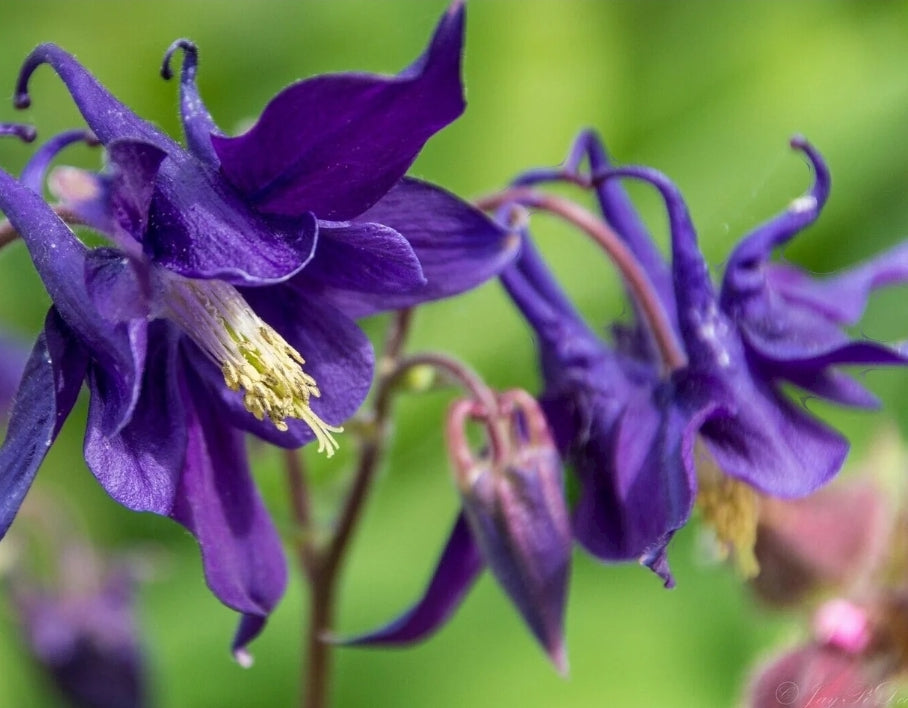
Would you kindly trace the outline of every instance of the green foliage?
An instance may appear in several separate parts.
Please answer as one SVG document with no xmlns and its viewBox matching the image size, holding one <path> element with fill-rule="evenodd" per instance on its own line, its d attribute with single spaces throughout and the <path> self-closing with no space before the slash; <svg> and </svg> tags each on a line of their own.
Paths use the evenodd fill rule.
<svg viewBox="0 0 908 708">
<path fill-rule="evenodd" d="M 470 0 L 468 11 L 466 72 L 469 106 L 465 117 L 430 142 L 413 172 L 467 196 L 497 189 L 524 167 L 558 164 L 580 127 L 598 127 L 618 161 L 654 165 L 670 175 L 686 194 L 708 258 L 718 265 L 741 233 L 780 209 L 809 185 L 808 169 L 786 146 L 790 135 L 802 132 L 825 154 L 835 181 L 825 215 L 785 255 L 822 272 L 870 255 L 908 233 L 908 139 L 908 24 L 903 3 L 837 3 L 603 2 L 596 0 Z M 578 552 L 567 618 L 571 679 L 557 678 L 496 586 L 484 579 L 451 624 L 430 642 L 406 651 L 342 650 L 337 657 L 336 706 L 552 706 L 643 705 L 717 707 L 734 704 L 749 665 L 785 628 L 755 608 L 730 570 L 699 564 L 695 530 L 686 530 L 670 549 L 679 588 L 668 593 L 645 569 L 599 566 Z M 176 135 L 176 83 L 164 83 L 156 74 L 164 51 L 173 38 L 188 36 L 200 46 L 200 87 L 216 120 L 228 132 L 257 115 L 268 98 L 289 81 L 318 72 L 344 70 L 398 71 L 421 46 L 444 2 L 419 0 L 370 0 L 103 3 L 69 0 L 4 4 L 0 26 L 0 74 L 10 96 L 20 61 L 38 42 L 53 41 L 72 51 L 125 102 Z M 247 672 L 231 662 L 227 648 L 236 617 L 206 591 L 193 539 L 163 519 L 127 513 L 105 497 L 81 462 L 78 416 L 73 416 L 37 483 L 63 490 L 100 540 L 116 548 L 138 542 L 162 546 L 170 560 L 140 595 L 157 695 L 162 707 L 292 705 L 297 680 L 305 590 L 296 581 L 254 650 L 257 665 Z M 453 520 L 457 504 L 440 441 L 445 392 L 402 400 L 391 457 L 348 561 L 338 627 L 345 633 L 370 628 L 405 606 L 421 588 Z M 446 349 L 462 356 L 497 386 L 536 388 L 531 338 L 494 282 L 467 296 L 426 308 L 417 318 L 413 346 Z M 623 308 L 613 269 L 583 240 L 540 219 L 541 245 L 590 319 L 603 322 Z M 18 243 L 2 252 L 0 322 L 29 336 L 38 331 L 47 300 Z M 0 618 L 0 706 L 55 706 L 56 698 L 21 658 L 10 618 Z M 45 137 L 80 123 L 53 72 L 42 67 L 31 86 L 35 106 L 23 115 L 0 105 L 0 120 L 32 120 Z M 878 338 L 906 336 L 902 293 L 872 310 L 864 329 Z M 888 416 L 908 416 L 907 377 L 875 372 L 868 381 L 885 402 Z M 279 524 L 289 518 L 276 461 L 271 456 L 258 474 Z M 861 443 L 884 416 L 828 413 Z M 0 165 L 20 167 L 30 149 L 0 140 Z M 657 201 L 637 190 L 653 228 L 662 231 Z M 98 158 L 85 147 L 67 153 L 66 160 L 92 166 Z"/>
</svg>

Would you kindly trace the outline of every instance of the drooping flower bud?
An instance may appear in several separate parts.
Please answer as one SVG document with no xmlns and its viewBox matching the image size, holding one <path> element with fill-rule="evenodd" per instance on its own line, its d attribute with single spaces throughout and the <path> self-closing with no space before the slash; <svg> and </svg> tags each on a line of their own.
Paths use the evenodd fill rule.
<svg viewBox="0 0 908 708">
<path fill-rule="evenodd" d="M 455 477 L 462 496 L 464 512 L 470 529 L 484 559 L 560 672 L 565 673 L 567 668 L 563 639 L 563 624 L 571 546 L 571 533 L 562 485 L 563 476 L 560 460 L 544 417 L 536 401 L 526 392 L 514 390 L 499 396 L 497 411 L 488 411 L 471 402 L 461 401 L 452 406 L 448 422 L 448 441 Z M 475 457 L 466 438 L 467 419 L 481 421 L 487 428 L 491 445 L 487 450 Z"/>
<path fill-rule="evenodd" d="M 832 647 L 811 643 L 773 659 L 760 670 L 749 688 L 745 705 L 749 708 L 806 708 L 815 706 L 858 705 L 874 708 L 888 704 L 887 684 L 874 675 L 873 668 L 858 657 Z"/>
</svg>

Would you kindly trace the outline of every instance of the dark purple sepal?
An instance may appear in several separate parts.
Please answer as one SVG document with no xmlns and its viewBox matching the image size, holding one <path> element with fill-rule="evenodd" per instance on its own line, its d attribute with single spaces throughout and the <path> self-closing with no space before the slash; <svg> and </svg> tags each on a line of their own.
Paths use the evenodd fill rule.
<svg viewBox="0 0 908 708">
<path fill-rule="evenodd" d="M 328 289 L 373 294 L 396 294 L 412 291 L 426 284 L 420 263 L 407 239 L 391 227 L 378 223 L 329 222 L 319 221 L 319 243 L 314 257 L 299 277 L 322 284 Z"/>
<path fill-rule="evenodd" d="M 111 207 L 113 218 L 120 227 L 137 241 L 141 243 L 149 225 L 149 210 L 155 189 L 156 180 L 162 164 L 167 157 L 167 153 L 155 145 L 139 141 L 119 139 L 107 145 L 109 159 L 114 169 L 114 187 L 111 193 Z"/>
<path fill-rule="evenodd" d="M 849 448 L 848 440 L 794 404 L 768 384 L 743 370 L 733 377 L 718 379 L 703 373 L 684 371 L 677 376 L 682 383 L 682 395 L 687 400 L 695 400 L 704 396 L 718 406 L 699 430 L 720 471 L 741 480 L 767 495 L 787 498 L 807 495 L 829 481 L 841 468 Z"/>
<path fill-rule="evenodd" d="M 142 392 L 127 424 L 114 434 L 105 434 L 103 422 L 108 403 L 104 388 L 98 384 L 97 373 L 93 371 L 88 383 L 91 393 L 84 447 L 85 460 L 99 482 L 114 500 L 134 511 L 149 511 L 162 515 L 169 514 L 174 504 L 187 446 L 186 411 L 178 385 L 178 331 L 168 323 L 156 320 L 149 328 L 149 344 Z"/>
<path fill-rule="evenodd" d="M 88 357 L 77 338 L 52 308 L 46 317 L 44 330 L 39 337 L 28 360 L 13 404 L 5 439 L 0 450 L 0 538 L 4 535 L 12 522 L 39 468 L 75 402 L 85 376 Z"/>
<path fill-rule="evenodd" d="M 56 71 L 72 96 L 84 118 L 101 143 L 106 144 L 118 139 L 136 140 L 153 144 L 166 151 L 179 149 L 178 145 L 165 134 L 139 117 L 116 98 L 70 54 L 53 44 L 42 44 L 35 48 L 24 61 L 16 84 L 15 103 L 18 108 L 27 108 L 31 101 L 28 90 L 28 82 L 34 70 L 42 64 L 47 63 Z"/>
<path fill-rule="evenodd" d="M 581 485 L 580 497 L 573 511 L 574 534 L 586 550 L 601 560 L 609 562 L 636 560 L 655 570 L 667 586 L 674 584 L 663 555 L 674 533 L 686 523 L 690 515 L 696 490 L 696 480 L 693 449 L 698 428 L 710 411 L 706 402 L 697 410 L 687 410 L 676 403 L 677 393 L 672 381 L 667 381 L 652 389 L 639 388 L 630 394 L 616 420 L 606 413 L 608 401 L 592 401 L 593 409 L 587 412 L 590 422 L 589 436 L 568 453 Z"/>
<path fill-rule="evenodd" d="M 198 61 L 198 51 L 196 45 L 188 39 L 178 39 L 172 43 L 165 54 L 162 65 L 161 74 L 166 81 L 172 77 L 170 63 L 174 53 L 180 48 L 184 53 L 180 78 L 180 114 L 187 146 L 193 155 L 214 169 L 220 164 L 211 142 L 211 134 L 220 132 L 203 102 L 196 83 L 196 77 Z"/>
<path fill-rule="evenodd" d="M 239 196 L 222 180 L 217 178 L 195 160 L 172 156 L 161 164 L 148 212 L 148 228 L 142 237 L 144 251 L 152 261 L 187 278 L 218 279 L 237 285 L 264 285 L 283 281 L 300 271 L 314 255 L 317 232 L 316 218 L 310 213 L 302 212 L 292 220 L 266 219 L 252 212 Z"/>
<path fill-rule="evenodd" d="M 728 259 L 722 286 L 722 307 L 727 310 L 732 303 L 728 300 L 750 295 L 764 296 L 765 292 L 763 269 L 775 248 L 783 245 L 818 218 L 829 196 L 830 184 L 830 175 L 825 163 L 817 151 L 801 138 L 794 138 L 791 143 L 794 148 L 804 152 L 815 172 L 814 184 L 809 192 L 793 201 L 785 211 L 757 228 L 739 242 Z"/>
<path fill-rule="evenodd" d="M 116 394 L 121 402 L 117 408 L 111 407 L 105 424 L 107 432 L 113 432 L 126 421 L 138 396 L 144 359 L 145 323 L 139 320 L 113 325 L 94 308 L 85 281 L 87 250 L 40 196 L 0 170 L 0 207 L 25 242 L 33 262 L 57 311 L 103 371 L 111 395 Z"/>
<path fill-rule="evenodd" d="M 414 643 L 424 639 L 438 630 L 458 608 L 484 567 L 483 560 L 463 513 L 459 514 L 430 581 L 422 597 L 409 610 L 379 629 L 347 639 L 335 639 L 335 643 L 347 646 L 390 646 Z"/>
<path fill-rule="evenodd" d="M 807 308 L 817 315 L 844 325 L 854 325 L 864 313 L 870 294 L 876 289 L 890 285 L 904 283 L 908 277 L 908 242 L 904 242 L 852 268 L 824 277 L 815 277 L 801 269 L 784 263 L 769 263 L 765 268 L 767 287 L 791 306 Z"/>
<path fill-rule="evenodd" d="M 261 212 L 294 217 L 310 211 L 327 220 L 346 220 L 359 215 L 386 193 L 403 176 L 429 137 L 459 116 L 465 107 L 460 74 L 464 19 L 463 2 L 456 2 L 446 11 L 424 55 L 396 78 L 353 73 L 319 76 L 292 85 L 272 99 L 253 128 L 242 136 L 231 138 L 214 135 L 212 141 L 225 177 Z"/>
<path fill-rule="evenodd" d="M 305 289 L 323 292 L 338 308 L 352 317 L 360 317 L 383 311 L 403 308 L 460 293 L 477 286 L 500 272 L 513 260 L 519 251 L 520 239 L 500 227 L 478 210 L 441 188 L 410 178 L 404 178 L 370 209 L 357 218 L 357 222 L 372 222 L 385 225 L 400 233 L 409 243 L 418 258 L 426 283 L 405 293 L 390 293 L 379 296 L 331 286 L 311 278 L 305 270 L 299 277 L 299 285 Z"/>
<path fill-rule="evenodd" d="M 266 619 L 284 592 L 287 581 L 287 571 L 280 538 L 251 478 L 242 434 L 224 422 L 217 402 L 188 370 L 179 382 L 186 414 L 187 443 L 185 461 L 170 516 L 188 529 L 196 538 L 200 546 L 207 584 L 214 594 L 227 606 L 244 615 L 233 645 L 234 654 L 243 662 L 245 647 L 263 628 Z"/>
<path fill-rule="evenodd" d="M 150 285 L 147 270 L 144 264 L 136 262 L 120 250 L 100 247 L 87 252 L 85 260 L 85 277 L 86 291 L 92 305 L 98 313 L 112 324 L 123 323 L 133 320 L 144 320 L 150 315 Z"/>
<path fill-rule="evenodd" d="M 381 628 L 365 634 L 346 639 L 336 639 L 336 643 L 351 646 L 405 645 L 424 639 L 439 629 L 453 613 L 461 603 L 484 567 L 484 562 L 464 516 L 462 512 L 458 517 L 435 571 L 423 595 L 417 603 L 397 618 Z"/>
<path fill-rule="evenodd" d="M 614 180 L 605 180 L 596 183 L 596 193 L 598 204 L 606 221 L 627 245 L 640 265 L 646 273 L 662 304 L 674 320 L 674 298 L 670 268 L 657 247 L 620 181 Z M 588 159 L 594 182 L 596 174 L 611 167 L 606 149 L 598 135 L 594 131 L 586 130 L 576 139 L 574 149 L 568 159 L 568 166 L 577 164 L 585 153 Z"/>
</svg>

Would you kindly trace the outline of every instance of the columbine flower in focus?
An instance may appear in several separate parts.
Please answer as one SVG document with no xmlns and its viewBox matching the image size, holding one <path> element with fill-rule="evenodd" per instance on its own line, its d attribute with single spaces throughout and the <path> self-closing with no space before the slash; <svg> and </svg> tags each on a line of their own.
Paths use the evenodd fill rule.
<svg viewBox="0 0 908 708">
<path fill-rule="evenodd" d="M 419 641 L 438 629 L 452 615 L 483 568 L 488 566 L 558 670 L 566 674 L 567 666 L 563 635 L 563 621 L 569 570 L 571 538 L 564 495 L 561 465 L 545 419 L 535 400 L 523 391 L 514 390 L 498 395 L 498 410 L 490 411 L 476 401 L 459 401 L 451 407 L 447 428 L 448 446 L 463 507 L 424 595 L 411 609 L 381 629 L 344 643 L 356 645 L 398 645 Z M 487 428 L 488 450 L 475 457 L 464 430 L 468 420 L 474 420 Z"/>
<path fill-rule="evenodd" d="M 330 455 L 340 424 L 356 410 L 371 385 L 372 345 L 350 317 L 440 297 L 471 288 L 501 268 L 513 255 L 514 242 L 481 213 L 438 187 L 402 177 L 426 139 L 463 110 L 460 64 L 463 35 L 463 7 L 455 2 L 442 19 L 425 54 L 397 77 L 345 74 L 316 77 L 293 85 L 273 99 L 252 131 L 235 139 L 218 135 L 194 88 L 195 48 L 184 41 L 182 108 L 188 151 L 135 115 L 105 90 L 74 58 L 52 45 L 42 45 L 27 58 L 18 83 L 17 105 L 28 105 L 27 78 L 40 63 L 50 63 L 66 84 L 95 136 L 107 149 L 110 173 L 64 172 L 54 182 L 67 212 L 108 236 L 116 247 L 87 249 L 39 196 L 47 163 L 64 145 L 86 136 L 67 133 L 48 143 L 28 164 L 19 182 L 0 170 L 0 208 L 22 237 L 53 302 L 20 388 L 0 460 L 0 531 L 8 527 L 85 379 L 91 394 L 85 444 L 85 459 L 109 494 L 129 508 L 167 515 L 187 527 L 200 542 L 208 585 L 225 604 L 244 614 L 233 645 L 238 657 L 260 630 L 287 583 L 280 540 L 250 477 L 241 435 L 246 430 L 280 446 L 295 447 L 314 439 Z"/>
</svg>

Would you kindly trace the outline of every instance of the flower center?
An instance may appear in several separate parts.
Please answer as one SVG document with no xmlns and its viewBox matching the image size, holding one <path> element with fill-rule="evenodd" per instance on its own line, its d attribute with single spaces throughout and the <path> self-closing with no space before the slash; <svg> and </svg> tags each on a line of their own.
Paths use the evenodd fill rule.
<svg viewBox="0 0 908 708">
<path fill-rule="evenodd" d="M 311 398 L 320 396 L 320 391 L 314 378 L 303 370 L 304 358 L 283 337 L 256 314 L 232 285 L 216 280 L 195 280 L 170 276 L 166 282 L 168 314 L 221 369 L 226 384 L 232 391 L 242 391 L 244 407 L 258 420 L 269 419 L 279 431 L 288 431 L 287 418 L 295 418 L 304 421 L 315 434 L 319 451 L 331 457 L 339 446 L 332 434 L 342 432 L 343 428 L 327 424 L 311 408 Z"/>
</svg>

